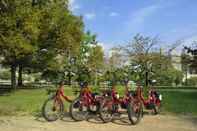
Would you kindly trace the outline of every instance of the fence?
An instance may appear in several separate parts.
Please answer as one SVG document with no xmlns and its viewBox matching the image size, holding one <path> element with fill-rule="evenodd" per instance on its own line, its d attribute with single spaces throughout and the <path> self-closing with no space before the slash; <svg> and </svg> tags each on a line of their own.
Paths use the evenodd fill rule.
<svg viewBox="0 0 197 131">
<path fill-rule="evenodd" d="M 21 89 L 33 89 L 44 88 L 57 87 L 57 84 L 52 83 L 48 82 L 44 83 L 35 82 L 33 83 L 24 83 L 24 86 L 18 87 L 16 88 Z M 159 89 L 197 89 L 197 86 L 154 86 L 154 88 Z M 11 83 L 9 82 L 0 82 L 0 89 L 11 89 Z M 109 85 L 106 83 L 101 83 L 97 86 L 100 88 L 109 88 Z M 79 87 L 78 83 L 76 82 L 72 82 L 71 85 L 64 85 L 66 86 L 70 86 L 71 88 L 75 88 Z M 117 87 L 124 86 L 122 85 L 117 85 Z"/>
</svg>

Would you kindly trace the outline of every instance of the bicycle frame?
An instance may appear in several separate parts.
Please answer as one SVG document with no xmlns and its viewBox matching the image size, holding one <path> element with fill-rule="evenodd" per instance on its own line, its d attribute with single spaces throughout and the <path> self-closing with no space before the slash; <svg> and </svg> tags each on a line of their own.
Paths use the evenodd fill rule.
<svg viewBox="0 0 197 131">
<path fill-rule="evenodd" d="M 160 99 L 156 97 L 155 92 L 157 92 L 153 89 L 150 89 L 149 92 L 148 99 L 145 99 L 143 95 L 143 91 L 141 87 L 139 85 L 137 88 L 137 95 L 140 99 L 141 102 L 142 100 L 143 105 L 147 108 L 150 104 L 154 104 L 158 106 L 160 106 L 161 102 L 161 100 Z"/>
<path fill-rule="evenodd" d="M 61 88 L 58 88 L 54 96 L 54 102 L 61 102 L 65 101 L 71 103 L 72 101 L 69 97 L 64 94 L 64 92 L 63 88 L 59 87 Z M 62 100 L 62 98 L 63 98 L 63 99 Z"/>
<path fill-rule="evenodd" d="M 54 94 L 50 95 L 50 96 L 44 103 L 42 107 L 42 114 L 44 118 L 48 121 L 53 121 L 57 120 L 60 116 L 63 116 L 64 112 L 64 105 L 63 101 L 65 101 L 70 103 L 73 101 L 70 98 L 65 95 L 64 96 L 64 92 L 63 85 L 61 86 L 57 89 Z M 54 92 L 49 90 L 48 92 L 49 94 L 53 92 Z M 51 101 L 51 105 L 50 103 Z M 50 104 L 47 104 L 48 103 Z"/>
<path fill-rule="evenodd" d="M 102 98 L 101 96 L 93 96 L 92 90 L 91 92 L 88 88 L 89 87 L 83 87 L 83 89 L 81 89 L 80 93 L 80 97 L 82 105 L 87 107 L 91 106 L 95 106 L 99 103 L 101 103 L 99 102 L 103 99 Z"/>
<path fill-rule="evenodd" d="M 136 106 L 135 110 L 137 110 L 137 105 L 135 104 L 138 104 L 139 100 L 139 98 L 137 97 L 131 96 L 133 95 L 129 92 L 128 87 L 126 84 L 126 88 L 125 93 L 123 97 L 119 98 L 120 97 L 116 95 L 118 95 L 116 89 L 115 91 L 115 87 L 114 86 L 111 92 L 111 102 L 107 102 L 108 106 L 110 107 L 112 105 L 119 105 L 123 108 L 127 109 L 128 104 L 131 103 L 133 104 L 131 105 L 136 105 L 135 108 Z M 115 109 L 114 112 L 118 113 L 119 111 Z"/>
</svg>

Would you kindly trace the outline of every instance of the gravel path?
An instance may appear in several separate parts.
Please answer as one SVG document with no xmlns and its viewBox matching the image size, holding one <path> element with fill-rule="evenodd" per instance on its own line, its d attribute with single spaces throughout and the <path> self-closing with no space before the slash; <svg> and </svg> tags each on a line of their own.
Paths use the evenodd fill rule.
<svg viewBox="0 0 197 131">
<path fill-rule="evenodd" d="M 1 116 L 0 119 L 0 131 L 197 131 L 197 117 L 188 117 L 184 116 L 180 117 L 167 115 L 156 115 L 158 116 L 145 115 L 142 120 L 138 125 L 134 126 L 130 125 L 126 117 L 124 119 L 124 117 L 119 120 L 114 120 L 114 122 L 104 124 L 97 118 L 91 118 L 87 121 L 80 122 L 76 122 L 72 121 L 69 117 L 66 117 L 61 120 L 60 120 L 53 122 L 47 122 L 42 118 L 37 118 L 28 116 L 18 117 L 15 116 L 11 117 L 5 116 L 7 117 Z"/>
</svg>

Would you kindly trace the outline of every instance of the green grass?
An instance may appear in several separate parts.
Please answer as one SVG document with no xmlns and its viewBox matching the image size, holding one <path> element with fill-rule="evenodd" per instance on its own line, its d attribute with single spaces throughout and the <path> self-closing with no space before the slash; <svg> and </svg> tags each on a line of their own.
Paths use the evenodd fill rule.
<svg viewBox="0 0 197 131">
<path fill-rule="evenodd" d="M 0 114 L 3 115 L 15 115 L 19 113 L 22 114 L 30 113 L 34 113 L 38 111 L 39 110 L 42 103 L 45 98 L 46 100 L 46 94 L 44 90 L 39 90 L 35 89 L 37 90 L 20 90 L 13 92 L 10 93 L 3 96 L 0 96 Z"/>
<path fill-rule="evenodd" d="M 0 116 L 3 115 L 37 115 L 40 113 L 41 109 L 43 103 L 47 98 L 48 97 L 46 89 L 31 89 L 27 90 L 19 90 L 9 93 L 2 95 L 0 95 Z M 169 91 L 160 91 L 163 96 L 163 104 L 162 111 L 165 113 L 182 114 L 186 114 L 197 115 L 197 90 L 195 91 L 171 91 L 167 90 Z M 74 96 L 72 90 L 73 92 L 73 90 L 69 88 L 65 88 L 65 94 L 69 96 Z M 118 91 L 122 96 L 124 88 L 122 87 L 118 87 Z M 65 106 L 67 110 L 68 108 L 68 103 L 65 103 Z"/>
<path fill-rule="evenodd" d="M 180 89 L 175 89 L 169 90 L 171 89 L 168 89 L 164 90 L 157 90 L 162 94 L 163 98 L 162 107 L 162 112 L 165 113 L 179 114 L 190 115 L 196 115 L 197 117 L 197 90 L 195 89 L 188 90 Z M 124 92 L 124 87 L 120 87 L 122 86 L 118 87 L 118 92 L 121 94 L 125 93 Z M 145 99 L 148 94 L 146 90 L 144 93 L 145 97 Z"/>
<path fill-rule="evenodd" d="M 22 89 L 20 90 L 14 91 L 10 93 L 5 94 L 0 96 L 0 115 L 36 115 L 40 114 L 41 109 L 44 102 L 48 97 L 46 89 L 30 89 L 26 90 Z M 73 94 L 72 90 L 67 88 L 65 88 L 65 94 L 69 96 L 72 96 Z M 68 103 L 65 103 L 65 106 L 68 106 Z"/>
<path fill-rule="evenodd" d="M 164 101 L 163 102 L 163 111 L 178 114 L 184 114 L 197 115 L 197 90 L 195 91 L 180 91 L 176 90 L 178 91 L 161 91 L 161 92 L 163 96 Z"/>
</svg>

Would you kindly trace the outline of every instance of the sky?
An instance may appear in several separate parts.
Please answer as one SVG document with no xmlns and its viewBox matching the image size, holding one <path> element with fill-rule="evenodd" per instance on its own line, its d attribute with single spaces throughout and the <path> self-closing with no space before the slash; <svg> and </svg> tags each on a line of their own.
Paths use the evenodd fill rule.
<svg viewBox="0 0 197 131">
<path fill-rule="evenodd" d="M 197 0 L 70 0 L 70 8 L 74 14 L 78 15 L 82 15 L 85 23 L 85 30 L 89 30 L 97 35 L 97 38 L 100 44 L 107 50 L 115 46 L 125 44 L 129 41 L 132 40 L 133 36 L 139 33 L 145 36 L 155 37 L 156 36 L 165 44 L 169 44 L 174 42 L 178 40 L 185 40 L 188 42 L 190 42 L 197 39 Z"/>
</svg>

